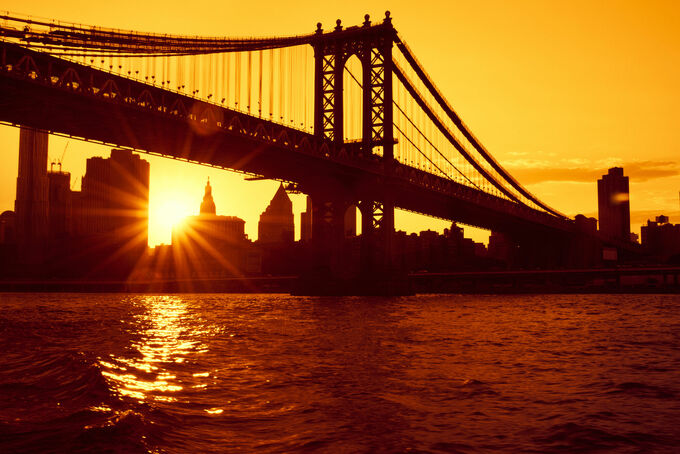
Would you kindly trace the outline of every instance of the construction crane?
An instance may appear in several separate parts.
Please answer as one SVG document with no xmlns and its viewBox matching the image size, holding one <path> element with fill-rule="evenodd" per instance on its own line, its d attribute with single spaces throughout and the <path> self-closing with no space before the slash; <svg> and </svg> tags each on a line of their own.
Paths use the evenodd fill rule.
<svg viewBox="0 0 680 454">
<path fill-rule="evenodd" d="M 59 173 L 63 172 L 62 171 L 62 162 L 68 147 L 70 143 L 70 141 L 68 141 L 65 146 L 65 147 L 61 156 L 58 160 L 55 160 L 50 163 L 50 172 L 53 172 L 53 169 L 55 165 L 59 165 Z"/>
</svg>

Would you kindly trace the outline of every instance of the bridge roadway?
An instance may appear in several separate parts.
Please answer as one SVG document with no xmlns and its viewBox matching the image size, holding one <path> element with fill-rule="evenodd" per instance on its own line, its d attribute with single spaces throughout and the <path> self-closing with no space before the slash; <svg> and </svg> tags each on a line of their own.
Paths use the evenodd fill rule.
<svg viewBox="0 0 680 454">
<path fill-rule="evenodd" d="M 573 221 L 545 213 L 397 162 L 385 164 L 377 155 L 366 156 L 350 144 L 340 148 L 309 133 L 135 80 L 27 49 L 14 43 L 0 42 L 0 121 L 37 128 L 61 134 L 177 159 L 216 166 L 269 178 L 293 182 L 305 193 L 322 185 L 331 193 L 350 198 L 353 203 L 363 200 L 380 200 L 387 195 L 392 198 L 396 207 L 423 214 L 516 235 L 529 236 L 533 235 L 562 236 L 577 232 Z"/>
</svg>

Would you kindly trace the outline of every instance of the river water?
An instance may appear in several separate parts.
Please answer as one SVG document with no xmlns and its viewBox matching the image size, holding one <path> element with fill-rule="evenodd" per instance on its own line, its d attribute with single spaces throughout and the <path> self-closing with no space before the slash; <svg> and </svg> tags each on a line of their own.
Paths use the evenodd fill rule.
<svg viewBox="0 0 680 454">
<path fill-rule="evenodd" d="M 260 295 L 0 294 L 0 452 L 180 452 L 586 452 L 680 452 L 680 297 L 671 295 L 421 296 L 398 298 L 322 298 Z"/>
</svg>

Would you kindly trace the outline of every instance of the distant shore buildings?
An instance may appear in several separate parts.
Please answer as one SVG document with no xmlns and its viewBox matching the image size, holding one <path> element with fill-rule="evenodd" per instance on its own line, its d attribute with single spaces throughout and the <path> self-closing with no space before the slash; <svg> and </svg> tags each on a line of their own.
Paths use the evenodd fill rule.
<svg viewBox="0 0 680 454">
<path fill-rule="evenodd" d="M 10 231 L 16 244 L 8 260 L 16 262 L 15 271 L 23 275 L 76 276 L 97 276 L 122 278 L 128 275 L 146 252 L 148 240 L 149 163 L 127 150 L 112 150 L 109 158 L 94 157 L 87 160 L 81 191 L 71 191 L 70 173 L 47 169 L 48 133 L 21 127 L 16 201 L 14 215 L 3 213 L 2 240 L 6 245 Z"/>
<path fill-rule="evenodd" d="M 680 264 L 680 224 L 671 224 L 668 216 L 661 215 L 656 217 L 654 221 L 648 220 L 646 225 L 642 226 L 641 231 L 641 243 L 646 252 L 652 256 L 657 261 L 662 263 L 671 262 L 676 264 Z"/>
<path fill-rule="evenodd" d="M 186 218 L 173 228 L 171 244 L 148 249 L 148 228 L 150 163 L 128 150 L 112 149 L 109 158 L 95 157 L 87 159 L 80 192 L 71 190 L 71 173 L 47 167 L 48 134 L 23 127 L 20 132 L 19 162 L 15 210 L 0 213 L 0 277 L 122 280 L 129 279 L 215 279 L 250 276 L 296 275 L 310 266 L 314 241 L 314 207 L 312 198 L 307 197 L 305 211 L 300 214 L 300 241 L 295 241 L 295 220 L 292 201 L 281 183 L 259 218 L 257 241 L 252 241 L 245 233 L 245 221 L 239 217 L 218 215 L 211 182 L 206 182 L 202 199 L 197 199 L 198 214 Z M 488 247 L 464 237 L 462 229 L 454 223 L 442 234 L 428 230 L 419 233 L 393 232 L 393 266 L 405 272 L 435 272 L 498 269 L 533 266 L 530 260 L 535 251 L 524 250 L 508 235 L 492 231 Z M 613 167 L 598 182 L 599 231 L 610 238 L 634 242 L 630 229 L 629 183 L 621 167 Z M 672 225 L 664 215 L 642 227 L 642 247 L 648 254 L 650 263 L 680 263 L 680 225 Z M 579 214 L 575 219 L 575 228 L 583 237 L 578 245 L 579 257 L 575 262 L 595 267 L 602 265 L 604 252 L 596 237 L 598 221 Z M 357 209 L 352 206 L 345 212 L 342 267 L 350 275 L 359 273 L 362 257 L 362 239 L 357 234 Z"/>
</svg>

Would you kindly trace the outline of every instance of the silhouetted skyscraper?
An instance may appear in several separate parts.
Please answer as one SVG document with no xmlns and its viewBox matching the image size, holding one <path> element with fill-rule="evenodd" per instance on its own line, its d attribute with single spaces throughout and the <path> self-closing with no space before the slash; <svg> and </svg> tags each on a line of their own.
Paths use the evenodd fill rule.
<svg viewBox="0 0 680 454">
<path fill-rule="evenodd" d="M 22 262 L 30 264 L 40 263 L 44 258 L 49 225 L 48 210 L 48 180 L 47 173 L 48 133 L 22 127 L 20 131 L 19 154 L 19 163 L 15 206 L 16 220 L 16 229 L 19 257 Z"/>
<path fill-rule="evenodd" d="M 311 241 L 312 235 L 312 202 L 310 197 L 306 195 L 306 211 L 300 214 L 300 223 L 301 235 L 300 240 L 303 242 L 307 242 Z"/>
<path fill-rule="evenodd" d="M 130 151 L 114 149 L 108 159 L 98 157 L 87 159 L 86 173 L 82 183 L 83 213 L 87 219 L 85 227 L 87 234 L 108 233 L 114 232 L 118 235 L 130 238 L 134 237 L 136 242 L 146 245 L 148 238 L 149 163 Z"/>
<path fill-rule="evenodd" d="M 623 175 L 623 169 L 619 167 L 615 167 L 608 170 L 608 174 L 603 176 L 598 182 L 598 200 L 599 230 L 606 234 L 626 241 L 630 241 L 630 218 L 629 195 L 629 179 Z"/>
<path fill-rule="evenodd" d="M 70 173 L 59 171 L 57 172 L 48 172 L 49 190 L 49 238 L 54 239 L 63 238 L 70 235 L 72 231 L 71 214 L 72 204 L 72 193 L 70 189 Z"/>
<path fill-rule="evenodd" d="M 345 237 L 351 237 L 356 236 L 356 212 L 357 208 L 352 204 L 346 211 L 344 217 L 344 231 Z"/>
<path fill-rule="evenodd" d="M 294 240 L 294 218 L 292 208 L 292 203 L 285 190 L 282 183 L 266 209 L 261 215 L 258 227 L 258 240 L 263 243 L 292 243 Z"/>
<path fill-rule="evenodd" d="M 78 217 L 76 224 L 78 226 L 76 234 L 85 242 L 79 247 L 88 253 L 87 261 L 92 262 L 110 275 L 124 276 L 147 249 L 148 229 L 149 163 L 130 151 L 113 149 L 109 159 L 98 157 L 88 159 L 81 194 L 73 193 L 74 217 Z"/>
</svg>

